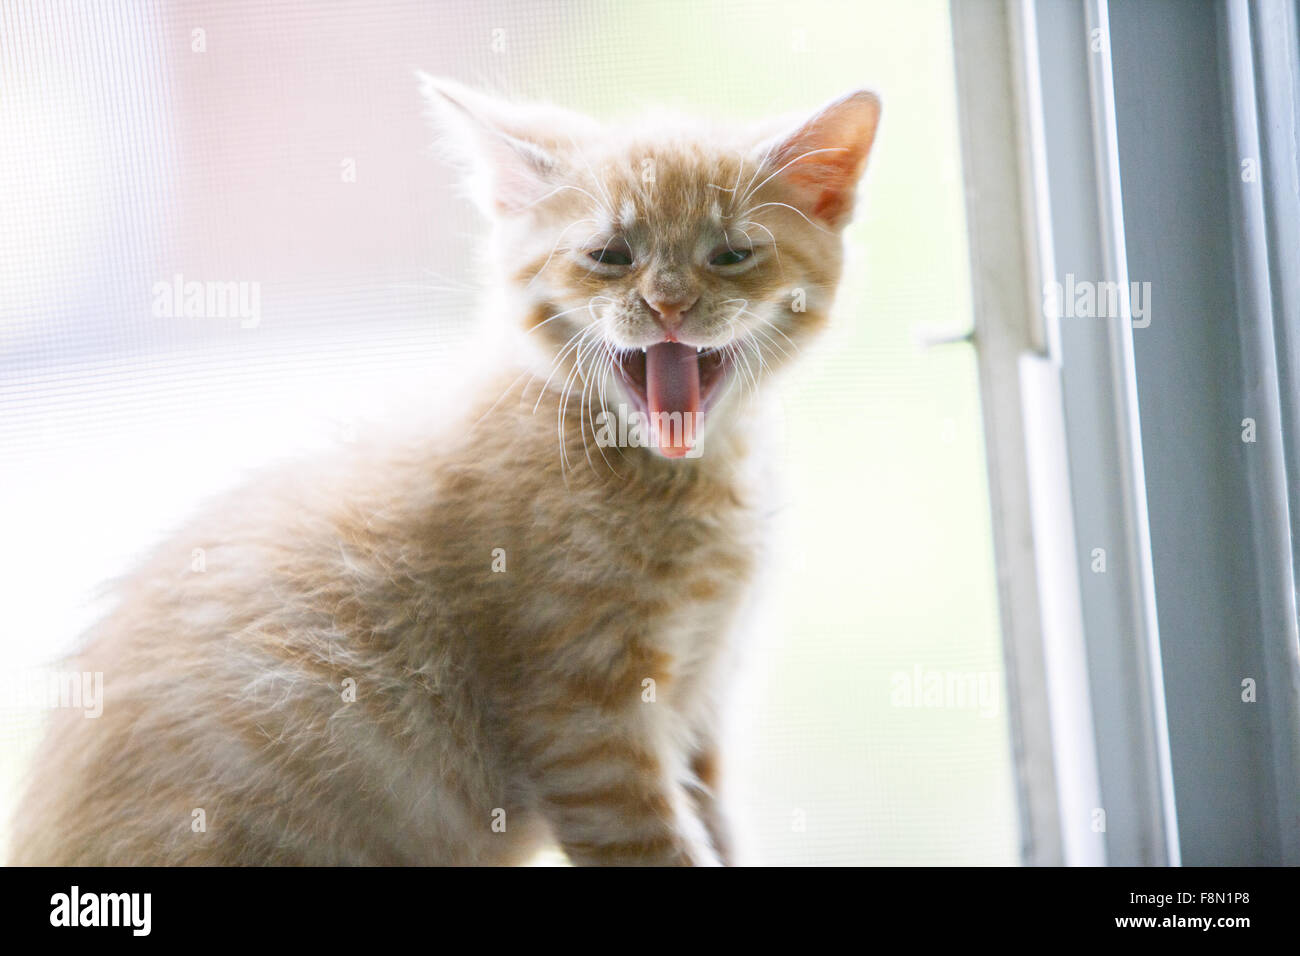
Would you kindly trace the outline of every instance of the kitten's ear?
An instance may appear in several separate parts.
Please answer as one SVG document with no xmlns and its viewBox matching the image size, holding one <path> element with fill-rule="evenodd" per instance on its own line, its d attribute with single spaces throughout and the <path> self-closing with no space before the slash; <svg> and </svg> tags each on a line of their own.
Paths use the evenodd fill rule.
<svg viewBox="0 0 1300 956">
<path fill-rule="evenodd" d="M 777 139 L 771 147 L 767 164 L 773 171 L 772 180 L 785 186 L 801 211 L 813 219 L 837 229 L 845 226 L 852 211 L 856 186 L 864 170 L 875 136 L 881 110 L 880 98 L 872 92 L 859 90 L 833 101 L 791 133 Z"/>
<path fill-rule="evenodd" d="M 433 110 L 434 118 L 454 161 L 463 168 L 471 197 L 490 216 L 517 214 L 552 192 L 566 173 L 564 158 L 569 147 L 594 130 L 594 121 L 571 112 L 548 106 L 514 104 L 444 79 L 417 72 L 422 92 Z"/>
</svg>

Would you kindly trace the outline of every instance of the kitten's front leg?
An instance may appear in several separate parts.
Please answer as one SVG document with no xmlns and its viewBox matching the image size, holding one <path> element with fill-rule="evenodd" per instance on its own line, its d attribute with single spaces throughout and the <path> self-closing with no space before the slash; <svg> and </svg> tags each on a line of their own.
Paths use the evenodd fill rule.
<svg viewBox="0 0 1300 956">
<path fill-rule="evenodd" d="M 709 837 L 685 788 L 673 777 L 671 761 L 652 746 L 646 733 L 629 732 L 625 723 L 610 720 L 609 715 L 592 713 L 573 721 L 542 748 L 533 761 L 533 777 L 543 813 L 570 860 L 578 865 L 630 865 L 663 866 L 718 865 L 719 860 L 709 845 Z M 605 732 L 592 732 L 591 727 L 605 725 Z"/>
<path fill-rule="evenodd" d="M 732 866 L 736 863 L 734 839 L 731 828 L 719 796 L 720 775 L 719 756 L 715 745 L 708 744 L 695 752 L 691 760 L 691 770 L 695 779 L 689 789 L 693 802 L 719 860 L 723 866 Z"/>
</svg>

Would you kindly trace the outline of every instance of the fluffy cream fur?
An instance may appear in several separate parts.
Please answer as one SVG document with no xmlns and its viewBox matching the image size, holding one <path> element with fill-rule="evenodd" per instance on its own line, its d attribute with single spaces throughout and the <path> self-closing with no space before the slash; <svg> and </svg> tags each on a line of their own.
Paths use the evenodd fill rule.
<svg viewBox="0 0 1300 956">
<path fill-rule="evenodd" d="M 801 123 L 724 130 L 677 120 L 609 127 L 558 109 L 507 104 L 445 81 L 424 80 L 451 158 L 466 167 L 470 194 L 491 218 L 498 312 L 518 330 L 513 345 L 487 357 L 496 371 L 437 430 L 414 425 L 345 457 L 270 473 L 213 506 L 151 556 L 122 586 L 118 606 L 87 638 L 73 668 L 105 673 L 103 717 L 57 713 L 17 818 L 13 862 L 41 864 L 520 863 L 553 837 L 576 863 L 712 864 L 733 857 L 719 801 L 719 711 L 733 652 L 732 623 L 759 555 L 764 484 L 750 446 L 760 420 L 753 397 L 824 322 L 841 272 L 841 236 L 877 125 L 878 101 L 866 92 L 843 97 Z M 712 386 L 698 457 L 680 457 L 681 446 L 606 448 L 596 443 L 600 410 L 638 402 L 638 353 L 669 338 L 699 350 L 699 370 Z M 192 548 L 206 549 L 206 570 L 191 570 Z"/>
</svg>

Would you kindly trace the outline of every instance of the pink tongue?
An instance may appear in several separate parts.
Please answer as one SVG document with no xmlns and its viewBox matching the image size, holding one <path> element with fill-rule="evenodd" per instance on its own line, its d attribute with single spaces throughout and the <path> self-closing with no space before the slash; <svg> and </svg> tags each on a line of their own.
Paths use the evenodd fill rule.
<svg viewBox="0 0 1300 956">
<path fill-rule="evenodd" d="M 700 390 L 699 364 L 695 347 L 665 342 L 648 347 L 646 354 L 646 391 L 651 421 L 651 429 L 661 453 L 670 458 L 683 457 L 694 443 L 699 422 Z"/>
</svg>

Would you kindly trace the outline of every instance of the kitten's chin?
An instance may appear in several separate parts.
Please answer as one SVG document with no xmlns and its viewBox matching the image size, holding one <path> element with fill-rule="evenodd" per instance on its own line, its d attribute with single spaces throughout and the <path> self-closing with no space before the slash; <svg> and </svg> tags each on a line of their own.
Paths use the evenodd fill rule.
<svg viewBox="0 0 1300 956">
<path fill-rule="evenodd" d="M 625 391 L 641 415 L 645 416 L 649 432 L 649 446 L 660 455 L 670 459 L 699 457 L 705 417 L 721 394 L 731 371 L 731 362 L 728 354 L 720 350 L 699 350 L 694 346 L 665 341 L 651 345 L 642 350 L 635 349 L 612 352 Z"/>
</svg>

